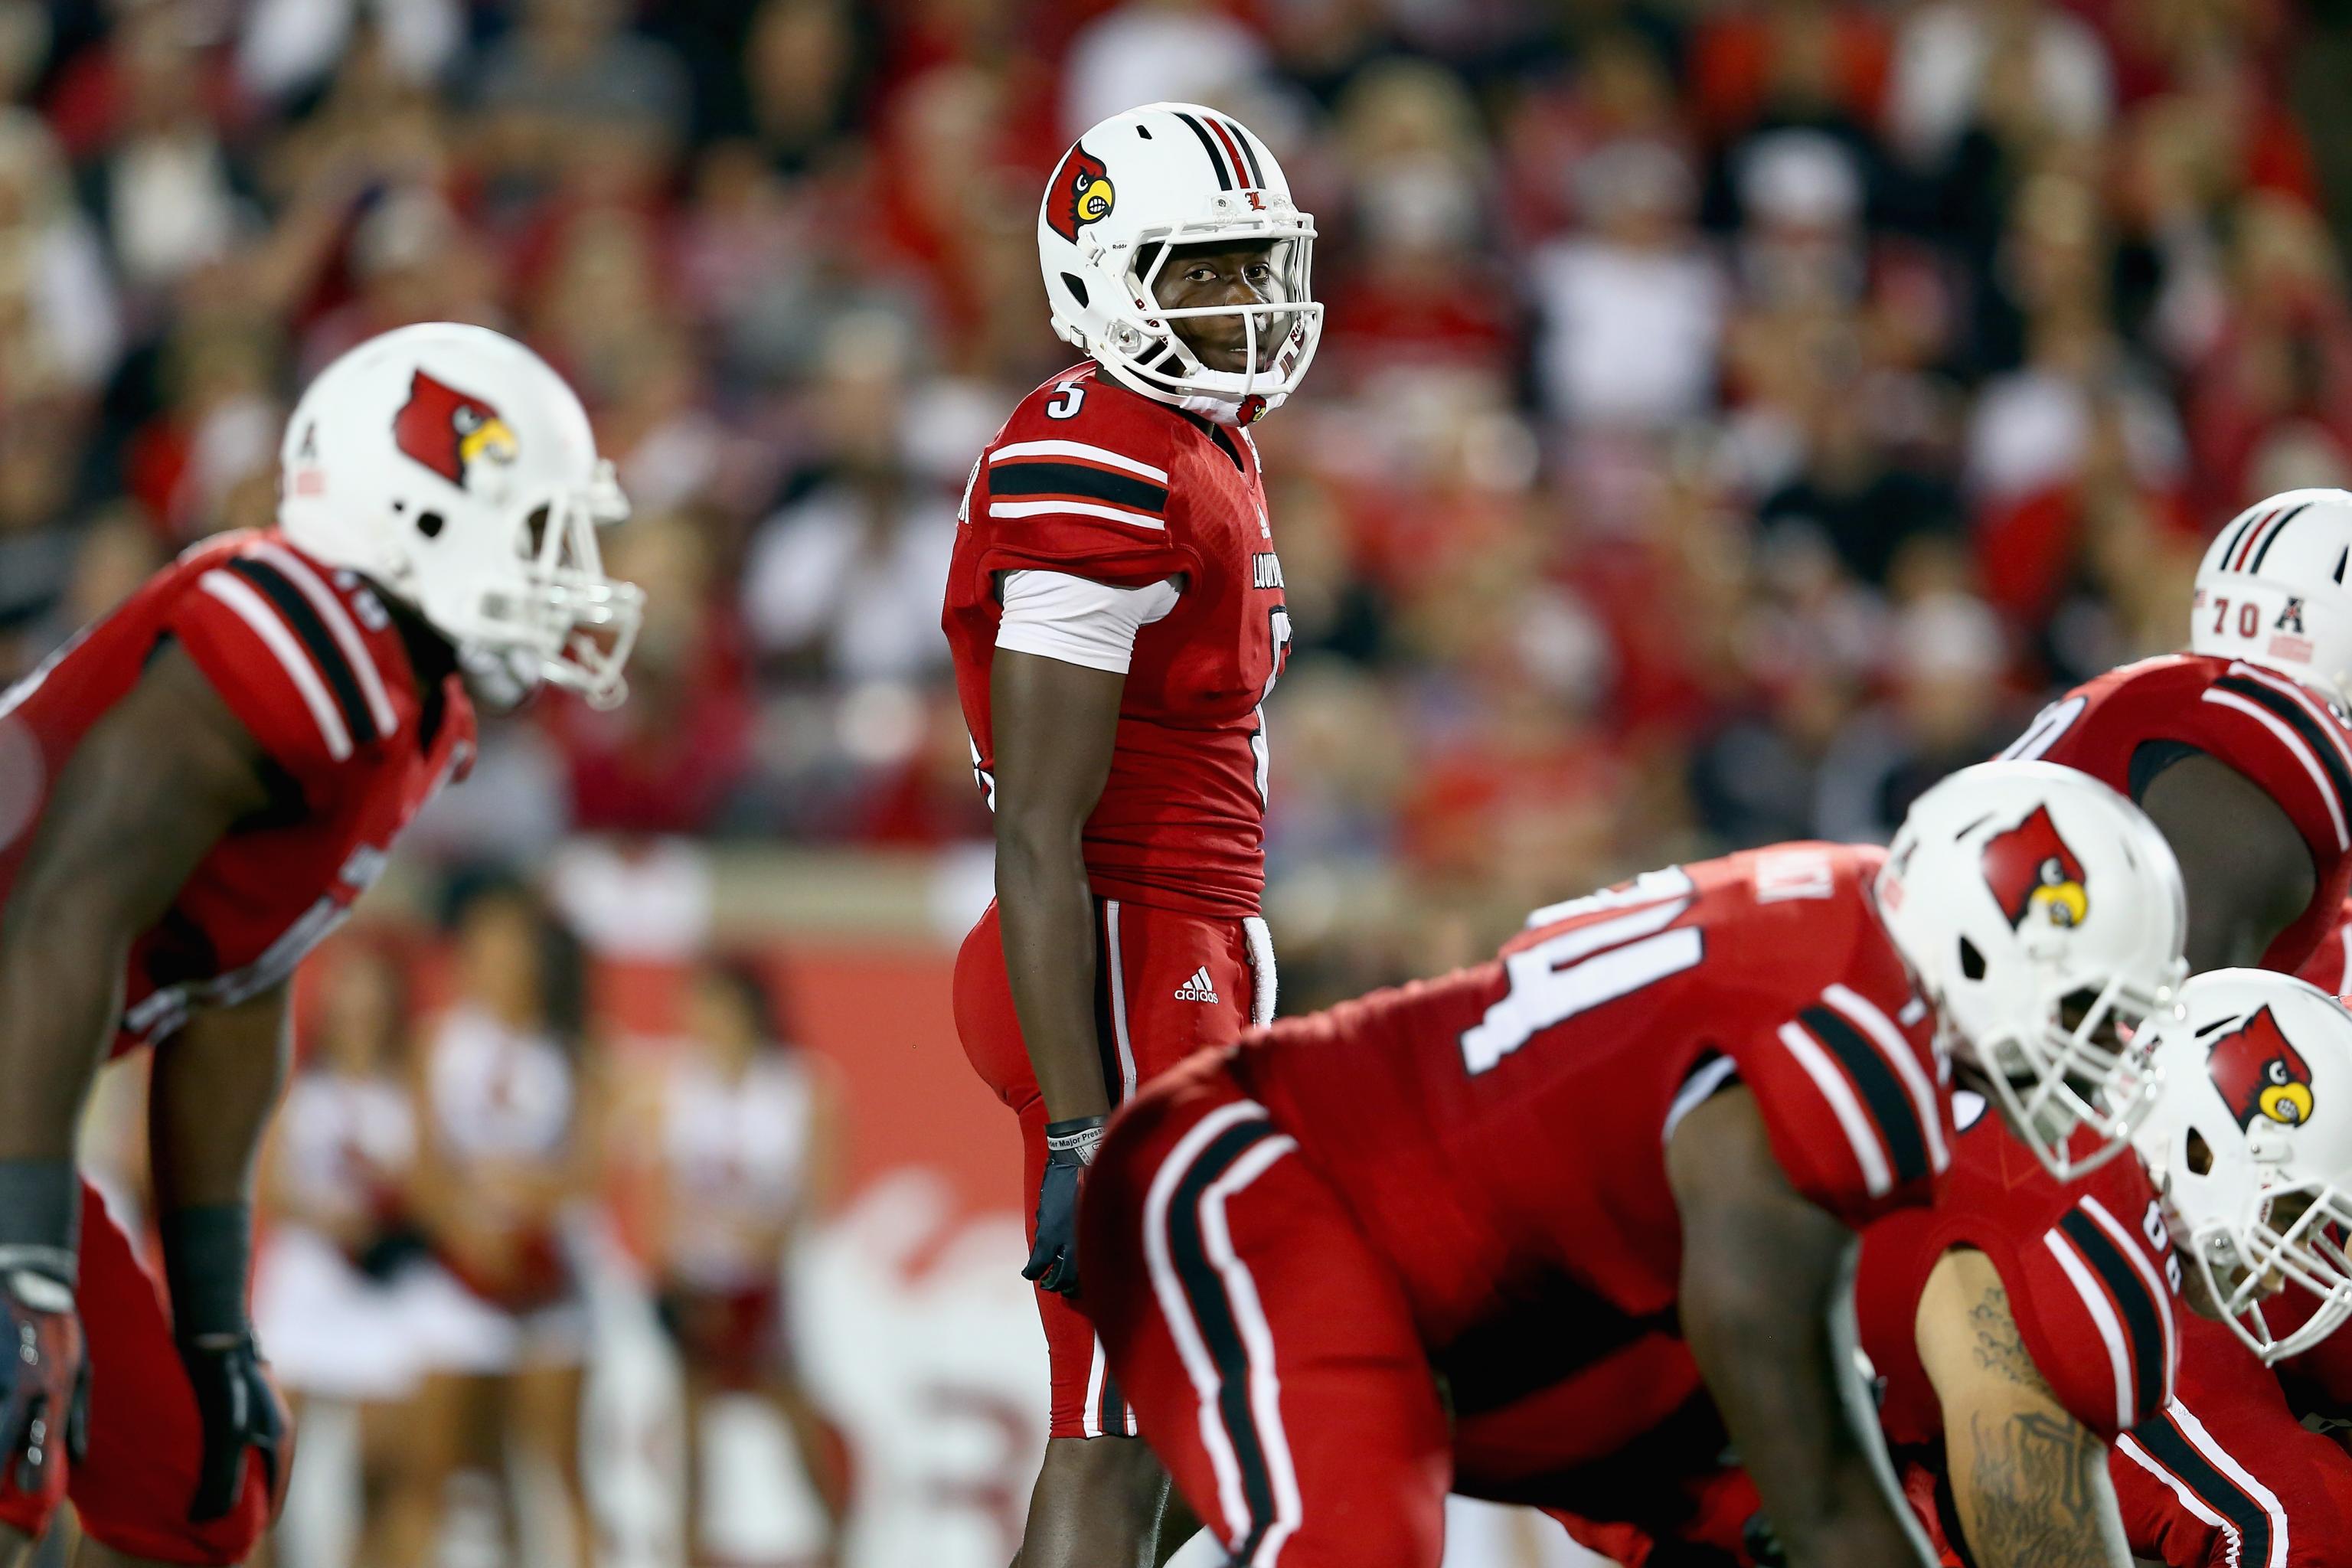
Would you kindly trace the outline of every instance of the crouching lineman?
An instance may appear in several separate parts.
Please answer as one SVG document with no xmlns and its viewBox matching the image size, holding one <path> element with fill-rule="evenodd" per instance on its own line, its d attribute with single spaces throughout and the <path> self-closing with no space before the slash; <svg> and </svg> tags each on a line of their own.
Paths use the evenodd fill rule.
<svg viewBox="0 0 2352 1568">
<path fill-rule="evenodd" d="M 1527 1409 L 1553 1481 L 1633 1457 L 1651 1473 L 1696 1475 L 1737 1444 L 1793 1563 L 1883 1566 L 1922 1560 L 1927 1545 L 1891 1495 L 1865 1394 L 1851 1384 L 1851 1329 L 1834 1321 L 1855 1226 L 1919 1201 L 1949 1163 L 1950 1125 L 1934 1013 L 1912 986 L 1966 1004 L 1968 1026 L 1995 1040 L 2112 1058 L 2177 984 L 2185 920 L 2177 869 L 2153 826 L 2113 793 L 2074 772 L 1990 763 L 1942 783 L 1917 805 L 1890 852 L 1804 843 L 1670 870 L 1546 911 L 1493 963 L 1262 1030 L 1150 1087 L 1115 1124 L 1094 1167 L 1081 1220 L 1090 1311 L 1142 1426 L 1188 1500 L 1241 1563 L 1435 1565 L 1453 1461 L 1447 1425 Z M 1687 1499 L 1663 1494 L 1638 1527 L 1688 1539 Z M 2071 1137 L 2064 1099 L 2050 1098 L 2043 1139 Z M 1972 910 L 1966 921 L 1905 920 L 1927 904 Z"/>
<path fill-rule="evenodd" d="M 0 1561 L 19 1562 L 68 1495 L 87 1536 L 84 1563 L 231 1564 L 244 1561 L 265 1528 L 285 1483 L 292 1435 L 247 1319 L 253 1159 L 289 1059 L 287 1001 L 295 967 L 372 881 L 414 812 L 472 756 L 475 715 L 467 682 L 509 701 L 541 679 L 611 705 L 640 614 L 637 590 L 602 574 L 595 531 L 626 510 L 578 400 L 557 374 L 519 343 L 476 327 L 430 323 L 363 342 L 321 373 L 296 406 L 284 438 L 278 528 L 211 540 L 184 555 L 0 700 L 0 753 L 30 763 L 30 792 L 0 819 L 0 1310 L 16 1351 L 0 1391 Z M 100 1061 L 142 1045 L 154 1046 L 149 1130 L 164 1277 L 159 1286 L 73 1165 L 79 1114 Z"/>
<path fill-rule="evenodd" d="M 2163 1193 L 2164 1214 L 2187 1267 L 2187 1296 L 2206 1318 L 2186 1319 L 2175 1401 L 2118 1440 L 2111 1468 L 2134 1552 L 2174 1568 L 2344 1568 L 2352 1563 L 2352 1460 L 2331 1438 L 2304 1427 L 2281 1382 L 2313 1384 L 2342 1400 L 2352 1339 L 2338 1331 L 2352 1310 L 2352 1269 L 2344 1243 L 2352 1231 L 2352 1017 L 2329 997 L 2297 981 L 2255 970 L 2201 973 L 2183 988 L 2180 1011 L 2160 1026 L 2154 1053 L 2167 1089 L 2136 1142 Z"/>
</svg>

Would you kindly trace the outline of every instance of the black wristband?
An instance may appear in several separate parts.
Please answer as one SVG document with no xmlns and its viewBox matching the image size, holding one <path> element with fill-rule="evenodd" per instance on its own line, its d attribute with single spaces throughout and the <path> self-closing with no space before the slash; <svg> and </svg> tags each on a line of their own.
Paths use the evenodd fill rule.
<svg viewBox="0 0 2352 1568">
<path fill-rule="evenodd" d="M 158 1225 L 176 1337 L 184 1342 L 243 1336 L 247 1331 L 247 1293 L 252 1254 L 252 1211 L 249 1203 L 236 1202 L 183 1208 L 163 1215 Z"/>
<path fill-rule="evenodd" d="M 75 1280 L 81 1184 L 74 1163 L 68 1159 L 0 1160 L 0 1258 L 15 1266 L 34 1268 L 71 1283 Z"/>
</svg>

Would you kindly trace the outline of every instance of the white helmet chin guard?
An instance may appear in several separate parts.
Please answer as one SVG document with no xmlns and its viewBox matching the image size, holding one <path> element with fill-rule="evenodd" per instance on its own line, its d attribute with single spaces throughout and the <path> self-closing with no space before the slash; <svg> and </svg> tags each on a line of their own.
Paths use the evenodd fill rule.
<svg viewBox="0 0 2352 1568">
<path fill-rule="evenodd" d="M 355 346 L 320 373 L 296 405 L 282 442 L 278 522 L 289 540 L 320 561 L 366 575 L 386 595 L 411 606 L 474 664 L 488 659 L 578 692 L 598 708 L 616 705 L 626 694 L 622 673 L 642 617 L 640 589 L 604 575 L 596 532 L 629 513 L 610 463 L 597 457 L 586 413 L 564 379 L 522 344 L 482 327 L 429 322 L 392 331 Z"/>
<path fill-rule="evenodd" d="M 2312 686 L 2336 703 L 2352 702 L 2352 587 L 2347 587 L 2347 564 L 2352 564 L 2352 491 L 2308 488 L 2272 496 L 2234 517 L 2209 545 L 2196 578 L 2190 622 L 2190 651 L 2267 667 Z"/>
<path fill-rule="evenodd" d="M 1134 392 L 1220 423 L 1245 425 L 1282 404 L 1303 378 L 1319 340 L 1322 307 L 1311 298 L 1312 216 L 1295 206 L 1286 179 L 1271 152 L 1237 121 L 1199 105 L 1161 102 L 1113 116 L 1087 131 L 1066 154 L 1046 189 L 1037 224 L 1041 268 L 1055 331 Z M 1266 245 L 1269 273 L 1255 302 L 1163 308 L 1155 290 L 1178 247 Z M 1244 370 L 1227 371 L 1208 367 L 1171 323 L 1217 317 L 1239 319 Z"/>
<path fill-rule="evenodd" d="M 2182 988 L 2176 1016 L 2156 1026 L 2156 1056 L 2166 1080 L 2165 1094 L 2135 1141 L 2159 1190 L 2177 1246 L 2231 1330 L 2268 1363 L 2307 1351 L 2352 1316 L 2352 1262 L 2345 1251 L 2352 1228 L 2352 1017 L 2328 995 L 2299 979 L 2259 970 L 2231 969 L 2200 973 Z"/>
<path fill-rule="evenodd" d="M 1938 1045 L 1980 1077 L 2017 1132 L 2053 1174 L 2067 1180 L 2115 1157 L 2149 1110 L 2161 1083 L 2148 1058 L 2144 1024 L 2168 1010 L 2185 974 L 2186 900 L 2177 863 L 2163 836 L 2136 806 L 2087 774 L 2041 762 L 1992 762 L 1964 769 L 1931 787 L 1910 809 L 1874 885 L 1878 915 L 1924 997 L 1937 1008 Z"/>
</svg>

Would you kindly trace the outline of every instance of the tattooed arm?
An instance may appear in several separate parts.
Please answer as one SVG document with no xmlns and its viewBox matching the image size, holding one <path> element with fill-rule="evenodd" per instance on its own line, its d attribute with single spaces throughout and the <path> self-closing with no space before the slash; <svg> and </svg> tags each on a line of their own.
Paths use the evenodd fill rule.
<svg viewBox="0 0 2352 1568">
<path fill-rule="evenodd" d="M 1979 1568 L 2128 1568 L 2132 1562 L 2108 1478 L 2105 1446 L 2062 1406 L 2023 1345 L 1999 1274 L 1982 1253 L 1961 1248 L 1944 1255 L 1928 1279 L 1915 1324 L 1919 1354 L 1941 1404 L 1949 1479 L 1968 1546 Z"/>
</svg>

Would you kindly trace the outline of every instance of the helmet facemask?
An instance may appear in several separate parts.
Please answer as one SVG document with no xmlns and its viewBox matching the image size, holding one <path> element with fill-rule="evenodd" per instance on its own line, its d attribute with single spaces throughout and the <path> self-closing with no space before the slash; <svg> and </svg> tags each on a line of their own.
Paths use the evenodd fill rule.
<svg viewBox="0 0 2352 1568">
<path fill-rule="evenodd" d="M 1214 417 L 1223 415 L 1244 423 L 1284 400 L 1304 376 L 1318 343 L 1323 306 L 1310 297 L 1314 227 L 1305 214 L 1242 225 L 1192 224 L 1145 230 L 1120 257 L 1114 251 L 1100 258 L 1104 271 L 1118 267 L 1127 298 L 1111 304 L 1112 323 L 1089 350 L 1116 375 L 1144 391 Z M 1264 244 L 1270 279 L 1259 303 L 1161 306 L 1163 281 L 1185 254 L 1205 248 L 1240 248 Z M 1217 318 L 1240 320 L 1244 369 L 1234 371 L 1211 367 L 1172 323 Z"/>
<path fill-rule="evenodd" d="M 2168 1183 L 2167 1194 L 2177 1228 L 2187 1233 L 2177 1237 L 2224 1323 L 2268 1364 L 2307 1352 L 2352 1316 L 2352 1257 L 2347 1257 L 2347 1237 L 2352 1236 L 2352 1198 L 2332 1181 L 2290 1179 L 2278 1163 L 2256 1155 L 2250 1183 L 2251 1195 L 2235 1218 L 2223 1215 L 2188 1220 L 2179 1212 L 2197 1199 Z M 2272 1317 L 2292 1322 L 2297 1310 L 2280 1311 L 2276 1298 L 2290 1288 L 2305 1292 L 2318 1303 L 2308 1318 L 2281 1331 L 2272 1328 Z M 2209 1143 L 2192 1130 L 2187 1157 L 2210 1156 Z"/>
<path fill-rule="evenodd" d="M 2121 1152 L 2152 1110 L 2161 1090 L 2162 1076 L 2151 1055 L 2147 1025 L 2171 1006 L 2172 994 L 2186 977 L 2186 963 L 2177 963 L 2168 979 L 2150 991 L 2116 974 L 2095 990 L 2060 978 L 2048 982 L 2030 1016 L 2012 1027 L 1982 1029 L 1972 1038 L 1946 1020 L 1947 1043 L 1954 1057 L 1974 1068 L 2016 1131 L 2056 1179 L 2067 1181 L 2095 1170 Z M 2079 1128 L 2098 1141 L 2095 1150 L 2077 1155 L 2074 1135 Z"/>
<path fill-rule="evenodd" d="M 608 460 L 603 460 L 588 487 L 558 493 L 524 515 L 517 542 L 525 570 L 519 589 L 488 589 L 481 598 L 485 624 L 513 626 L 512 645 L 537 656 L 540 674 L 548 683 L 580 694 L 592 707 L 609 710 L 626 698 L 623 671 L 640 627 L 644 594 L 635 584 L 609 578 L 604 571 L 596 531 L 625 520 L 629 510 Z"/>
</svg>

